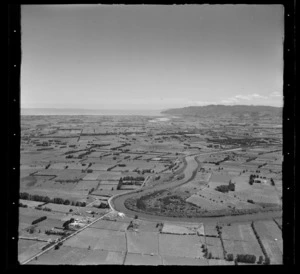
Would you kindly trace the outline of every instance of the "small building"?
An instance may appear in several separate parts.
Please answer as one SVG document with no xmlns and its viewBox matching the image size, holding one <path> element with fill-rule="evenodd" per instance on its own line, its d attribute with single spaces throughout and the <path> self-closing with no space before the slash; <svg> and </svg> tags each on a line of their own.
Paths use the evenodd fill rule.
<svg viewBox="0 0 300 274">
<path fill-rule="evenodd" d="M 255 178 L 253 182 L 256 183 L 261 183 L 266 184 L 267 182 L 267 180 L 266 179 L 256 178 Z"/>
</svg>

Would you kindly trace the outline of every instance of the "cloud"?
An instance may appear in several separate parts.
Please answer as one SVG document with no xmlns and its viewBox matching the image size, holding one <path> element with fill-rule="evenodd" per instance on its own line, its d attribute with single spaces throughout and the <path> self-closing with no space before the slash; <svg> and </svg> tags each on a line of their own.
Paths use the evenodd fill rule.
<svg viewBox="0 0 300 274">
<path fill-rule="evenodd" d="M 272 92 L 272 93 L 268 95 L 271 97 L 282 97 L 283 96 L 282 93 L 278 92 L 274 91 L 276 92 Z"/>
<path fill-rule="evenodd" d="M 250 101 L 258 99 L 262 99 L 264 100 L 269 98 L 266 96 L 261 95 L 256 93 L 252 93 L 254 94 L 240 95 L 241 94 L 225 99 L 221 100 L 221 103 L 226 104 L 233 104 L 238 103 L 242 101 Z"/>
<path fill-rule="evenodd" d="M 212 105 L 218 104 L 217 102 L 209 101 L 190 101 L 187 103 L 197 106 Z"/>
<path fill-rule="evenodd" d="M 244 94 L 240 94 L 227 98 L 221 99 L 218 101 L 193 101 L 191 100 L 187 102 L 189 106 L 190 105 L 196 106 L 215 105 L 222 104 L 226 105 L 243 104 L 265 104 L 267 99 L 268 101 L 269 99 L 268 103 L 272 103 L 272 102 L 276 104 L 277 99 L 279 99 L 283 95 L 278 92 L 274 92 L 272 93 L 267 95 L 263 95 L 256 93 L 248 94 L 242 95 Z"/>
</svg>

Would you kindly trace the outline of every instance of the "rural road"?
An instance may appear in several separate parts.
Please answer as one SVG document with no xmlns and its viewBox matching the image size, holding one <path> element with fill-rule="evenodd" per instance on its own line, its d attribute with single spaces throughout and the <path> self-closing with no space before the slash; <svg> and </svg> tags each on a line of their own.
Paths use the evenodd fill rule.
<svg viewBox="0 0 300 274">
<path fill-rule="evenodd" d="M 54 248 L 57 244 L 62 243 L 70 238 L 74 236 L 85 229 L 89 227 L 109 214 L 111 214 L 111 211 L 109 211 L 109 212 L 101 216 L 85 226 L 66 237 L 57 241 L 57 242 L 39 253 L 28 259 L 23 262 L 20 262 L 21 265 L 27 264 L 29 262 L 36 258 L 37 258 L 43 254 Z"/>
<path fill-rule="evenodd" d="M 165 184 L 146 187 L 142 189 L 131 191 L 126 193 L 120 194 L 114 196 L 109 199 L 109 204 L 110 208 L 114 211 L 121 212 L 129 217 L 133 217 L 138 214 L 139 219 L 149 220 L 156 221 L 164 221 L 162 220 L 181 222 L 229 222 L 256 220 L 274 218 L 281 217 L 281 212 L 276 211 L 274 212 L 267 212 L 251 214 L 243 215 L 215 217 L 200 217 L 190 218 L 172 217 L 160 216 L 148 214 L 144 212 L 138 212 L 131 210 L 127 209 L 124 204 L 127 199 L 130 198 L 143 196 L 152 192 L 156 191 L 165 190 L 171 188 L 177 187 L 190 181 L 193 180 L 196 175 L 198 168 L 198 163 L 195 158 L 202 155 L 208 155 L 241 150 L 241 148 L 235 148 L 226 150 L 211 152 L 199 153 L 187 156 L 185 158 L 187 164 L 185 169 L 183 172 L 184 178 L 180 180 L 174 180 Z"/>
</svg>

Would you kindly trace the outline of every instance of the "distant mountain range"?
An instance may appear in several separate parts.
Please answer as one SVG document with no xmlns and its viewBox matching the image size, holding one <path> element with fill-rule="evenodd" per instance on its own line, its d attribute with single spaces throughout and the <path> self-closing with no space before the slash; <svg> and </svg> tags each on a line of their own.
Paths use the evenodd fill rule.
<svg viewBox="0 0 300 274">
<path fill-rule="evenodd" d="M 163 114 L 175 115 L 180 116 L 206 117 L 221 116 L 233 116 L 241 118 L 245 118 L 247 117 L 255 119 L 264 117 L 268 117 L 268 116 L 276 118 L 282 118 L 282 107 L 263 106 L 245 105 L 235 105 L 231 106 L 227 105 L 208 105 L 206 106 L 192 106 L 181 108 L 170 109 L 160 112 Z"/>
</svg>

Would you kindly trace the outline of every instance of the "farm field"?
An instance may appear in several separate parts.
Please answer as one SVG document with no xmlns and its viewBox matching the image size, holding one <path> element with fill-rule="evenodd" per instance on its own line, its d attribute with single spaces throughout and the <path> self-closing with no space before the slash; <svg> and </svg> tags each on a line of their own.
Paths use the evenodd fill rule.
<svg viewBox="0 0 300 274">
<path fill-rule="evenodd" d="M 254 227 L 261 240 L 266 252 L 270 258 L 271 262 L 271 264 L 282 264 L 283 245 L 282 234 L 281 230 L 278 228 L 277 224 L 273 221 L 260 221 L 254 223 Z"/>
<path fill-rule="evenodd" d="M 181 235 L 159 234 L 159 247 L 160 253 L 163 257 L 165 255 L 179 257 L 202 258 L 203 258 L 203 254 L 200 248 L 200 247 L 202 243 L 199 238 L 199 237 L 192 235 Z"/>
<path fill-rule="evenodd" d="M 141 254 L 131 253 L 127 253 L 124 265 L 161 265 L 161 261 L 160 257 L 153 255 Z"/>
<path fill-rule="evenodd" d="M 24 261 L 39 253 L 48 240 L 60 239 L 64 233 L 72 233 L 81 227 L 84 229 L 63 242 L 60 247 L 52 249 L 27 264 L 114 265 L 233 265 L 234 261 L 227 261 L 226 254 L 253 254 L 257 259 L 264 254 L 257 238 L 258 234 L 272 264 L 282 264 L 282 220 L 280 216 L 282 201 L 281 147 L 277 141 L 281 141 L 282 135 L 269 135 L 272 129 L 261 126 L 258 121 L 254 131 L 250 122 L 245 136 L 245 127 L 230 116 L 219 120 L 213 117 L 169 117 L 84 115 L 76 116 L 31 116 L 21 115 L 21 145 L 20 192 L 29 194 L 20 200 L 19 235 L 33 240 L 19 239 L 19 261 Z M 249 184 L 251 174 L 266 179 L 263 183 Z M 222 188 L 230 183 L 234 183 L 234 190 L 221 192 Z M 88 223 L 111 211 L 109 215 L 85 228 Z M 132 208 L 127 208 L 125 202 L 132 197 Z M 32 225 L 33 221 L 43 216 L 48 218 Z M 264 142 L 258 137 L 260 133 L 270 142 Z M 255 230 L 251 227 L 252 217 Z M 219 235 L 217 225 L 221 226 Z M 107 201 L 111 197 L 109 206 Z"/>
<path fill-rule="evenodd" d="M 128 252 L 131 253 L 135 253 L 153 255 L 153 254 L 157 255 L 159 246 L 158 245 L 158 233 L 152 232 L 144 232 L 146 231 L 141 232 L 141 231 L 137 232 L 133 231 L 134 232 L 128 231 L 126 232 L 127 238 L 127 244 Z"/>
</svg>

